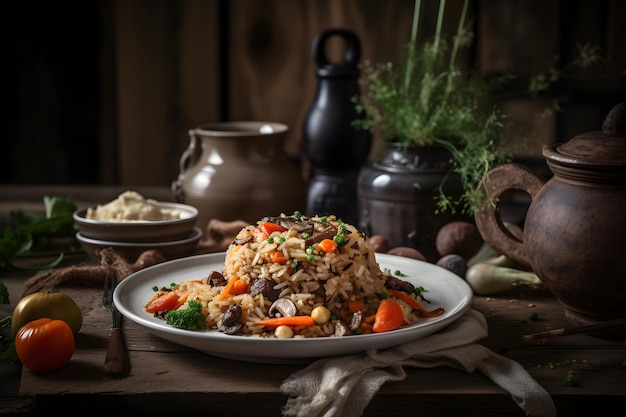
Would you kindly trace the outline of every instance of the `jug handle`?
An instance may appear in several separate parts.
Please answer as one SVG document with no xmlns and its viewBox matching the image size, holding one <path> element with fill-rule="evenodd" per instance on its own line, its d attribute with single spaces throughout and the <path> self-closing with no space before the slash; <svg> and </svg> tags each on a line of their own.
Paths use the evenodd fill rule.
<svg viewBox="0 0 626 417">
<path fill-rule="evenodd" d="M 202 153 L 202 144 L 194 129 L 190 129 L 188 133 L 190 141 L 188 146 L 183 153 L 179 161 L 179 174 L 176 180 L 172 182 L 171 186 L 175 201 L 180 202 L 184 202 L 184 191 L 182 185 L 187 175 L 189 170 L 199 159 Z"/>
<path fill-rule="evenodd" d="M 509 163 L 498 166 L 487 173 L 479 183 L 478 188 L 488 196 L 495 204 L 485 203 L 474 215 L 476 225 L 484 241 L 501 254 L 505 255 L 522 266 L 530 267 L 523 240 L 515 236 L 504 224 L 500 216 L 499 199 L 506 190 L 519 190 L 527 192 L 533 200 L 546 182 L 543 178 L 523 165 L 515 163 Z"/>
</svg>

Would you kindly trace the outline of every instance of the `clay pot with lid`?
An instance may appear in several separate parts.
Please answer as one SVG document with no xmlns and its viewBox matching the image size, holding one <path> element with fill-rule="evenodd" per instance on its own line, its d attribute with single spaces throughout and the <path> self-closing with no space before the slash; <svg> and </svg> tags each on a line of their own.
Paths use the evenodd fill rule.
<svg viewBox="0 0 626 417">
<path fill-rule="evenodd" d="M 474 215 L 477 226 L 485 241 L 498 251 L 519 263 L 530 267 L 564 307 L 566 317 L 572 325 L 584 325 L 626 317 L 626 103 L 620 103 L 609 112 L 600 131 L 581 134 L 565 142 L 555 144 L 544 149 L 543 154 L 550 169 L 554 175 L 546 181 L 522 165 L 512 163 L 499 166 L 485 175 L 479 186 L 491 197 L 497 198 L 508 190 L 523 190 L 532 197 L 523 227 L 523 239 L 516 238 L 503 226 L 498 205 L 484 207 Z M 626 335 L 626 326 L 593 333 L 597 336 L 623 339 Z"/>
</svg>

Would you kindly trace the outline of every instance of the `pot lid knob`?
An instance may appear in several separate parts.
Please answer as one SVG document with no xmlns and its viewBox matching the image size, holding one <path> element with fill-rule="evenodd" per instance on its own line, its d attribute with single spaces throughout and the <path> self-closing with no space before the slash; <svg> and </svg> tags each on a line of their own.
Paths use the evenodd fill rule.
<svg viewBox="0 0 626 417">
<path fill-rule="evenodd" d="M 579 166 L 610 167 L 622 169 L 626 167 L 626 103 L 619 103 L 610 110 L 603 123 L 601 131 L 590 132 L 580 134 L 566 142 L 558 143 L 543 149 L 543 156 L 550 161 L 560 164 Z"/>
<path fill-rule="evenodd" d="M 606 135 L 621 136 L 626 136 L 626 103 L 620 103 L 613 107 L 606 117 L 603 123 L 602 129 L 602 133 Z"/>
</svg>

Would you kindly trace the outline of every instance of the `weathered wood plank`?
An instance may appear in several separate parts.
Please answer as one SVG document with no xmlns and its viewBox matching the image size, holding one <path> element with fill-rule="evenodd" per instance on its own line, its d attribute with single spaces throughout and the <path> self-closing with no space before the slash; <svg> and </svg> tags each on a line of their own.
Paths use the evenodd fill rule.
<svg viewBox="0 0 626 417">
<path fill-rule="evenodd" d="M 187 129 L 214 119 L 219 112 L 219 96 L 217 70 L 218 30 L 217 1 L 190 0 L 183 2 L 171 2 L 160 0 L 147 3 L 121 1 L 116 3 L 115 11 L 117 42 L 116 47 L 119 138 L 120 183 L 138 185 L 154 184 L 169 185 L 176 177 L 179 170 L 178 161 L 188 142 Z"/>
</svg>

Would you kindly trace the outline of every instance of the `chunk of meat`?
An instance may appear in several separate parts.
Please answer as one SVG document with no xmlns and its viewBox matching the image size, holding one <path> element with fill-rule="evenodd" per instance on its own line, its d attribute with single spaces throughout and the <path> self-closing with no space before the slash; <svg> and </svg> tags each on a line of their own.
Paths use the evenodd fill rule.
<svg viewBox="0 0 626 417">
<path fill-rule="evenodd" d="M 287 229 L 294 229 L 301 234 L 305 232 L 311 234 L 314 230 L 314 222 L 307 219 L 299 218 L 292 216 L 282 216 L 280 217 L 266 217 L 261 220 L 264 221 L 276 224 L 281 226 Z"/>
<path fill-rule="evenodd" d="M 409 294 L 415 293 L 416 289 L 414 285 L 407 281 L 402 280 L 392 275 L 388 275 L 386 282 L 386 287 L 388 288 L 405 292 Z"/>
<path fill-rule="evenodd" d="M 250 288 L 250 295 L 254 297 L 259 294 L 263 294 L 264 298 L 272 302 L 278 299 L 281 291 L 274 288 L 274 282 L 270 280 L 262 278 L 257 278 L 252 281 Z"/>
<path fill-rule="evenodd" d="M 237 333 L 243 328 L 243 324 L 240 320 L 242 315 L 242 309 L 239 305 L 235 304 L 231 304 L 226 310 L 223 315 L 221 325 L 219 330 L 227 334 L 232 335 Z"/>
<path fill-rule="evenodd" d="M 207 278 L 207 280 L 208 284 L 212 287 L 219 286 L 223 286 L 227 284 L 227 280 L 224 278 L 223 274 L 218 271 L 212 271 Z"/>
<path fill-rule="evenodd" d="M 312 235 L 305 240 L 305 246 L 307 247 L 312 246 L 320 242 L 325 239 L 332 239 L 337 233 L 337 228 L 330 224 L 326 224 L 316 228 Z"/>
</svg>

